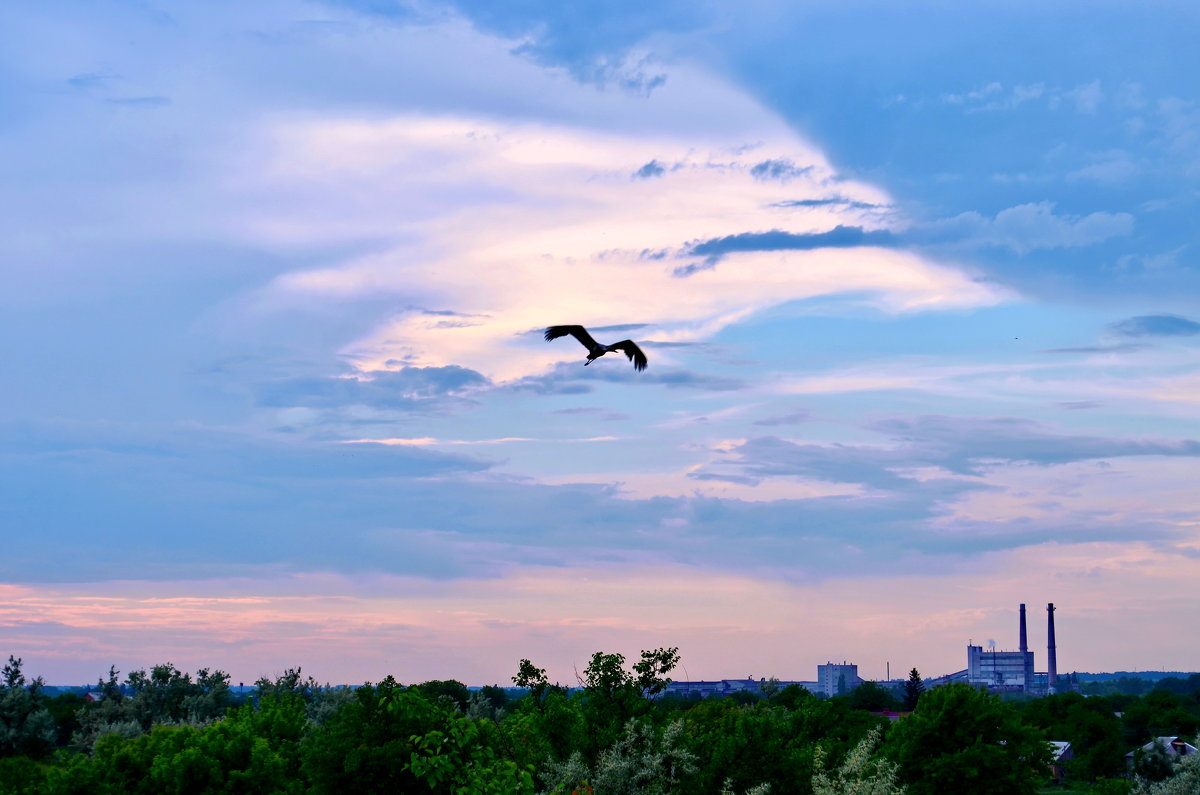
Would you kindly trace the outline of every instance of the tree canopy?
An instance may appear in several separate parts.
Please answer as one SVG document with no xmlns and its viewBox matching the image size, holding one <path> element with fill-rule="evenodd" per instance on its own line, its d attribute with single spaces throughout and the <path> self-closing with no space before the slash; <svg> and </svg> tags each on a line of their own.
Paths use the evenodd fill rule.
<svg viewBox="0 0 1200 795">
<path fill-rule="evenodd" d="M 1096 795 L 1188 792 L 1199 767 L 1152 751 L 1139 757 L 1140 783 L 1125 778 L 1124 751 L 1147 742 L 1151 733 L 1195 719 L 1200 710 L 1195 694 L 1165 689 L 1142 696 L 1115 695 L 1084 698 L 1074 692 L 1010 703 L 963 684 L 934 688 L 919 695 L 916 710 L 894 722 L 873 713 L 897 704 L 893 692 L 866 682 L 840 696 L 824 698 L 795 685 L 769 688 L 769 697 L 688 699 L 664 694 L 679 651 L 666 647 L 644 651 L 631 665 L 621 653 L 596 652 L 570 689 L 553 684 L 531 660 L 521 659 L 512 682 L 521 688 L 514 698 L 501 687 L 471 688 L 450 678 L 404 685 L 391 677 L 355 688 L 322 686 L 296 668 L 263 680 L 248 698 L 231 692 L 226 674 L 204 668 L 192 675 L 166 662 L 122 679 L 114 667 L 98 682 L 89 701 L 72 692 L 49 699 L 40 680 L 27 678 L 21 660 L 11 656 L 0 681 L 0 795 L 155 793 L 340 793 L 344 792 L 527 793 L 643 793 L 704 792 L 753 795 L 766 793 L 885 795 L 943 793 L 1034 793 L 1048 780 L 1049 739 L 1070 741 L 1077 756 L 1067 764 L 1067 781 Z"/>
</svg>

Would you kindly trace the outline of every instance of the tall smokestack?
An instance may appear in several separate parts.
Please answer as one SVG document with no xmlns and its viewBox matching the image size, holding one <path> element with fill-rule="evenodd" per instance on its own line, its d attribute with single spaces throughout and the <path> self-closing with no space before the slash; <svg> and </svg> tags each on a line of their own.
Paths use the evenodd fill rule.
<svg viewBox="0 0 1200 795">
<path fill-rule="evenodd" d="M 1020 606 L 1020 648 L 1022 663 L 1022 675 L 1023 688 L 1025 692 L 1030 692 L 1033 686 L 1034 668 L 1033 655 L 1028 649 L 1026 611 L 1026 606 L 1023 602 Z"/>
<path fill-rule="evenodd" d="M 1053 603 L 1049 603 L 1047 607 L 1048 617 L 1048 651 L 1047 684 L 1049 692 L 1056 692 L 1057 673 L 1056 670 L 1056 652 L 1054 618 L 1054 614 L 1055 608 Z"/>
<path fill-rule="evenodd" d="M 1019 651 L 1024 654 L 1028 651 L 1026 617 L 1026 604 L 1020 604 L 1019 635 Z"/>
</svg>

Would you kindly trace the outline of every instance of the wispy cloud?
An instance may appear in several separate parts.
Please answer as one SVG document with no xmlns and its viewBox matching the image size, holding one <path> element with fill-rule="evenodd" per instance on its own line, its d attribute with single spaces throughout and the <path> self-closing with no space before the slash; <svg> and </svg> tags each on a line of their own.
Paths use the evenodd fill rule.
<svg viewBox="0 0 1200 795">
<path fill-rule="evenodd" d="M 1154 336 L 1167 337 L 1193 336 L 1200 333 L 1200 323 L 1180 316 L 1172 315 L 1147 315 L 1130 318 L 1112 325 L 1112 330 L 1123 336 L 1138 337 Z"/>
<path fill-rule="evenodd" d="M 343 444 L 374 444 L 388 446 L 426 446 L 449 445 L 496 445 L 518 442 L 555 443 L 586 443 L 616 441 L 621 437 L 611 436 L 597 436 L 582 438 L 554 438 L 508 437 L 472 440 L 439 439 L 430 437 L 400 438 L 396 437 L 388 438 L 367 438 L 347 440 L 343 440 Z"/>
<path fill-rule="evenodd" d="M 868 247 L 881 234 L 863 227 L 863 211 L 841 203 L 806 209 L 797 229 L 782 228 L 783 202 L 799 192 L 873 205 L 887 202 L 878 191 L 839 180 L 835 191 L 827 186 L 835 176 L 821 156 L 796 139 L 745 148 L 738 139 L 716 142 L 598 136 L 585 131 L 458 119 L 409 119 L 380 122 L 353 119 L 291 126 L 277 137 L 292 174 L 335 180 L 343 174 L 390 173 L 402 151 L 408 186 L 426 185 L 430 191 L 460 190 L 466 181 L 479 187 L 469 233 L 454 222 L 435 238 L 436 257 L 414 257 L 411 248 L 354 260 L 335 267 L 293 273 L 274 281 L 267 300 L 303 295 L 342 301 L 360 296 L 419 291 L 420 302 L 487 317 L 468 327 L 433 327 L 423 315 L 401 313 L 345 350 L 362 371 L 373 371 L 394 358 L 422 368 L 457 365 L 502 382 L 544 371 L 567 353 L 518 335 L 553 321 L 604 327 L 631 317 L 654 326 L 656 339 L 669 342 L 702 340 L 750 313 L 779 303 L 818 295 L 854 292 L 893 312 L 991 304 L 1003 299 L 1001 292 L 961 272 L 904 252 Z M 691 279 L 683 301 L 672 274 L 677 266 L 642 257 L 643 251 L 686 251 L 699 258 L 717 253 L 738 257 L 737 267 Z M 802 166 L 785 182 L 755 179 L 754 167 L 783 158 Z M 619 177 L 653 160 L 681 164 L 651 181 Z M 493 202 L 488 192 L 503 185 L 504 203 Z M 857 246 L 852 257 L 830 247 Z M 454 163 L 423 170 L 424 162 Z M 746 230 L 777 229 L 767 235 Z"/>
<path fill-rule="evenodd" d="M 801 411 L 783 415 L 765 418 L 755 421 L 754 425 L 767 426 L 795 425 L 805 423 L 811 419 L 811 413 L 807 411 Z"/>
<path fill-rule="evenodd" d="M 171 98 L 163 96 L 135 96 L 131 97 L 111 97 L 104 100 L 111 104 L 127 107 L 152 109 L 164 107 L 171 104 Z"/>
<path fill-rule="evenodd" d="M 997 213 L 994 218 L 988 218 L 976 212 L 966 212 L 954 217 L 919 225 L 909 232 L 913 239 L 934 242 L 963 242 L 976 245 L 1002 246 L 1022 254 L 1037 249 L 1068 248 L 1093 245 L 1112 238 L 1131 235 L 1134 228 L 1134 217 L 1128 213 L 1096 212 L 1083 216 L 1057 214 L 1052 202 L 1037 202 L 1010 207 Z"/>
</svg>

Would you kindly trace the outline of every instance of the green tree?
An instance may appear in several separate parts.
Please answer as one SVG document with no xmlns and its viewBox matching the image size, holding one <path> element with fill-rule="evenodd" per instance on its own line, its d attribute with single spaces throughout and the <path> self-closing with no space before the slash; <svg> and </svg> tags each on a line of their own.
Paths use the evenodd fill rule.
<svg viewBox="0 0 1200 795">
<path fill-rule="evenodd" d="M 583 698 L 571 697 L 564 689 L 554 688 L 549 691 L 540 705 L 531 698 L 523 698 L 516 703 L 513 709 L 499 724 L 510 753 L 520 766 L 541 766 L 548 760 L 565 760 L 576 750 L 581 751 L 587 747 L 587 732 L 583 710 Z"/>
<path fill-rule="evenodd" d="M 224 716 L 226 712 L 233 704 L 233 694 L 230 687 L 230 674 L 222 671 L 203 668 L 196 672 L 196 681 L 182 701 L 182 709 L 186 719 L 195 723 L 202 723 L 216 720 Z"/>
<path fill-rule="evenodd" d="M 1193 754 L 1179 760 L 1172 771 L 1173 775 L 1158 782 L 1153 782 L 1143 779 L 1138 780 L 1132 790 L 1132 795 L 1194 795 L 1200 791 L 1200 754 Z"/>
<path fill-rule="evenodd" d="M 443 698 L 448 705 L 452 705 L 460 710 L 465 712 L 469 698 L 469 692 L 466 685 L 456 680 L 432 680 L 416 685 L 412 688 L 421 693 L 431 700 L 436 701 Z"/>
<path fill-rule="evenodd" d="M 53 749 L 56 737 L 55 721 L 45 706 L 45 699 L 42 691 L 43 683 L 40 676 L 28 684 L 22 670 L 22 659 L 10 656 L 0 675 L 0 757 L 19 755 L 41 757 Z"/>
<path fill-rule="evenodd" d="M 418 786 L 415 777 L 407 771 L 410 737 L 427 733 L 435 727 L 432 709 L 426 715 L 390 709 L 394 697 L 405 689 L 390 676 L 373 686 L 368 684 L 354 690 L 353 700 L 342 706 L 321 726 L 313 730 L 301 753 L 303 770 L 316 792 L 377 792 L 410 790 Z M 414 692 L 413 697 L 425 700 Z"/>
<path fill-rule="evenodd" d="M 892 691 L 874 682 L 867 681 L 860 684 L 844 697 L 847 704 L 854 709 L 877 712 L 898 710 L 901 704 Z"/>
<path fill-rule="evenodd" d="M 65 692 L 46 700 L 45 705 L 54 720 L 56 728 L 56 744 L 60 747 L 67 745 L 76 731 L 81 727 L 80 715 L 88 712 L 91 702 L 84 696 L 75 692 Z"/>
<path fill-rule="evenodd" d="M 1066 765 L 1070 779 L 1078 781 L 1091 781 L 1103 778 L 1117 778 L 1125 773 L 1124 750 L 1121 722 L 1115 715 L 1111 705 L 1101 698 L 1085 698 L 1077 693 L 1064 693 L 1031 700 L 1020 705 L 1023 721 L 1044 730 L 1047 739 L 1070 741 L 1073 757 Z"/>
<path fill-rule="evenodd" d="M 764 699 L 769 700 L 780 692 L 782 688 L 778 677 L 770 677 L 760 682 L 759 690 Z"/>
<path fill-rule="evenodd" d="M 401 719 L 433 724 L 433 729 L 409 736 L 406 771 L 416 779 L 420 789 L 438 793 L 497 795 L 533 795 L 535 788 L 531 769 L 520 765 L 504 755 L 500 747 L 502 737 L 492 721 L 478 721 L 463 717 L 443 702 L 433 703 L 410 690 L 392 693 L 386 703 L 387 711 Z M 413 791 L 409 786 L 395 790 L 378 791 Z M 360 785 L 356 782 L 353 789 L 361 791 Z"/>
<path fill-rule="evenodd" d="M 109 733 L 129 738 L 146 732 L 157 725 L 177 725 L 185 723 L 200 726 L 223 717 L 233 702 L 229 674 L 219 670 L 199 669 L 195 682 L 190 675 L 168 662 L 154 666 L 149 670 L 136 670 L 130 673 L 123 684 L 118 684 L 118 670 L 110 666 L 108 678 L 99 680 L 95 695 L 100 699 L 96 705 L 78 713 L 78 726 L 73 741 L 76 748 L 89 751 L 98 739 Z"/>
<path fill-rule="evenodd" d="M 531 697 L 538 708 L 542 708 L 544 697 L 550 685 L 546 675 L 545 669 L 538 668 L 528 659 L 522 659 L 519 663 L 518 673 L 512 679 L 516 687 L 528 689 Z"/>
<path fill-rule="evenodd" d="M 1022 795 L 1035 793 L 1048 774 L 1049 746 L 1040 731 L 1021 722 L 1015 709 L 993 696 L 962 683 L 957 683 L 927 691 L 922 695 L 915 711 L 894 725 L 885 744 L 886 754 L 899 764 L 901 780 L 908 785 L 912 795 L 936 795 L 949 792 L 971 793 L 975 795 Z"/>
<path fill-rule="evenodd" d="M 1123 721 L 1126 731 L 1125 740 L 1131 744 L 1141 745 L 1158 736 L 1193 736 L 1200 728 L 1200 715 L 1193 711 L 1197 705 L 1192 699 L 1188 704 L 1178 695 L 1170 691 L 1156 689 L 1129 703 L 1123 711 Z"/>
<path fill-rule="evenodd" d="M 921 676 L 915 666 L 910 672 L 908 679 L 905 683 L 903 694 L 903 709 L 906 711 L 912 711 L 916 709 L 921 695 L 926 691 Z"/>
<path fill-rule="evenodd" d="M 683 725 L 681 721 L 671 722 L 660 733 L 648 722 L 632 720 L 626 725 L 624 734 L 612 745 L 600 753 L 593 773 L 584 762 L 580 753 L 576 751 L 565 763 L 550 761 L 544 768 L 542 776 L 550 793 L 568 793 L 593 789 L 605 795 L 666 795 L 680 790 L 681 779 L 695 771 L 695 755 L 682 746 Z"/>
<path fill-rule="evenodd" d="M 743 706 L 749 706 L 759 702 L 763 698 L 756 692 L 749 689 L 733 690 L 726 698 L 736 704 Z"/>
<path fill-rule="evenodd" d="M 509 702 L 509 696 L 507 692 L 504 688 L 494 685 L 485 685 L 478 690 L 479 694 L 489 702 L 493 709 L 498 710 L 505 708 Z"/>
<path fill-rule="evenodd" d="M 503 718 L 506 713 L 505 708 L 509 703 L 508 695 L 504 689 L 496 686 L 483 686 L 469 694 L 466 712 L 466 716 L 477 719 L 489 719 L 497 722 Z"/>
<path fill-rule="evenodd" d="M 680 658 L 677 647 L 670 647 L 641 652 L 641 659 L 632 666 L 636 676 L 634 683 L 640 691 L 641 696 L 649 697 L 661 693 L 672 680 L 667 675 L 679 664 Z"/>
<path fill-rule="evenodd" d="M 79 726 L 72 736 L 71 745 L 74 749 L 90 753 L 99 739 L 109 733 L 125 737 L 134 737 L 142 733 L 142 726 L 134 717 L 127 698 L 119 679 L 119 671 L 111 665 L 106 678 L 99 678 L 93 697 L 99 700 L 77 714 Z"/>
<path fill-rule="evenodd" d="M 799 685 L 792 684 L 784 687 L 772 698 L 772 704 L 784 707 L 790 710 L 795 710 L 820 699 L 810 691 Z"/>
<path fill-rule="evenodd" d="M 27 756 L 17 756 L 4 758 L 0 757 L 0 795 L 30 795 L 43 792 L 45 785 L 46 775 L 42 765 Z"/>
<path fill-rule="evenodd" d="M 133 718 L 141 724 L 143 730 L 147 731 L 155 724 L 168 722 L 177 723 L 186 718 L 185 700 L 196 694 L 190 675 L 177 669 L 172 663 L 168 662 L 152 667 L 148 674 L 145 670 L 132 671 L 126 678 L 126 687 L 130 695 L 130 706 Z"/>
<path fill-rule="evenodd" d="M 584 690 L 585 714 L 590 746 L 585 750 L 585 757 L 592 759 L 603 749 L 613 744 L 623 732 L 629 720 L 646 714 L 651 707 L 650 697 L 662 692 L 670 681 L 667 675 L 679 662 L 678 648 L 661 648 L 641 653 L 641 659 L 632 666 L 632 673 L 624 670 L 625 658 L 622 654 L 598 652 L 594 653 L 580 680 Z"/>
<path fill-rule="evenodd" d="M 1149 749 L 1139 748 L 1134 752 L 1133 771 L 1139 778 L 1151 782 L 1159 782 L 1171 777 L 1174 773 L 1172 762 L 1162 742 L 1156 738 L 1151 744 Z"/>
<path fill-rule="evenodd" d="M 848 707 L 844 699 L 820 700 L 802 688 L 788 687 L 770 701 L 760 700 L 749 706 L 739 706 L 729 699 L 705 699 L 688 709 L 682 717 L 685 729 L 686 747 L 696 755 L 697 770 L 685 780 L 680 792 L 719 792 L 723 787 L 740 792 L 763 785 L 778 793 L 803 793 L 809 790 L 816 744 L 820 742 L 832 757 L 839 757 L 856 744 L 870 729 L 881 725 L 882 719 Z"/>
<path fill-rule="evenodd" d="M 814 770 L 811 781 L 813 795 L 903 795 L 907 789 L 898 782 L 898 768 L 893 762 L 872 755 L 880 742 L 881 731 L 876 726 L 846 755 L 841 766 L 831 774 L 825 770 L 825 753 L 823 748 L 818 746 L 814 755 Z"/>
<path fill-rule="evenodd" d="M 320 685 L 311 675 L 306 678 L 302 677 L 302 668 L 298 666 L 293 669 L 285 669 L 284 673 L 272 680 L 264 676 L 259 678 L 255 684 L 259 698 L 270 696 L 280 696 L 284 694 L 294 694 L 306 701 L 311 700 L 316 692 L 321 689 Z"/>
<path fill-rule="evenodd" d="M 807 733 L 809 718 L 819 721 L 819 716 L 806 716 L 770 702 L 760 701 L 751 706 L 741 706 L 728 699 L 706 699 L 688 710 L 683 717 L 687 747 L 696 754 L 696 771 L 687 778 L 680 792 L 718 792 L 724 787 L 738 792 L 766 784 L 775 792 L 788 793 L 805 791 L 812 768 L 813 744 Z M 830 709 L 828 703 L 814 700 L 812 704 L 815 712 L 824 713 Z"/>
<path fill-rule="evenodd" d="M 247 705 L 232 711 L 227 718 L 202 729 L 192 726 L 157 726 L 149 732 L 129 739 L 110 732 L 97 740 L 90 755 L 75 755 L 49 771 L 45 795 L 150 795 L 223 792 L 262 795 L 269 793 L 300 793 L 304 788 L 299 772 L 299 747 L 307 729 L 304 702 L 293 694 L 264 697 L 257 706 Z"/>
</svg>

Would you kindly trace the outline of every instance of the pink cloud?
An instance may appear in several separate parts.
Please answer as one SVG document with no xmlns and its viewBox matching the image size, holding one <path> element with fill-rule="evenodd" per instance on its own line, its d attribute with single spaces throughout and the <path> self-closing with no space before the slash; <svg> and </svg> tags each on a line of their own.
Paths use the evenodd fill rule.
<svg viewBox="0 0 1200 795">
<path fill-rule="evenodd" d="M 532 657 L 557 680 L 569 683 L 593 651 L 604 649 L 634 655 L 642 648 L 680 645 L 688 677 L 772 676 L 811 679 L 816 664 L 835 658 L 856 661 L 866 677 L 882 677 L 888 661 L 894 674 L 916 667 L 929 675 L 961 669 L 968 639 L 997 638 L 1002 647 L 1016 644 L 1016 604 L 1032 606 L 1031 644 L 1043 660 L 1044 635 L 1035 615 L 1045 602 L 1057 603 L 1060 670 L 1108 670 L 1155 667 L 1187 669 L 1200 652 L 1200 639 L 1179 631 L 1175 615 L 1200 608 L 1193 585 L 1200 574 L 1200 558 L 1138 543 L 1093 543 L 1076 545 L 1047 544 L 988 556 L 940 576 L 896 574 L 804 584 L 688 568 L 531 567 L 504 579 L 441 582 L 378 576 L 356 580 L 324 574 L 285 576 L 263 581 L 235 580 L 170 583 L 120 582 L 3 588 L 0 592 L 0 620 L 10 653 L 25 657 L 29 671 L 54 683 L 94 682 L 113 663 L 123 671 L 169 661 L 188 670 L 218 666 L 245 683 L 296 665 L 322 680 L 356 683 L 392 674 L 404 682 L 453 677 L 474 684 L 507 682 L 520 658 Z M 1144 658 L 1144 648 L 1155 648 L 1154 659 Z"/>
</svg>

